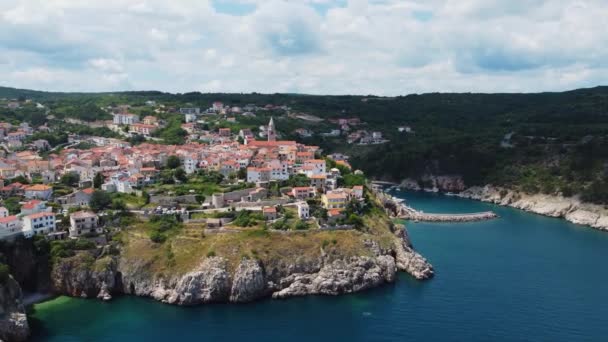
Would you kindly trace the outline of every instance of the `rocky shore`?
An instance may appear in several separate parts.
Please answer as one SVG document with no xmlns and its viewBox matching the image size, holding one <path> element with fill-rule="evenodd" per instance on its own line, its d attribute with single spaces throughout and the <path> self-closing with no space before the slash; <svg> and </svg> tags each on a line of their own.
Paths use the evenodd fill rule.
<svg viewBox="0 0 608 342">
<path fill-rule="evenodd" d="M 18 283 L 14 280 L 12 276 L 8 276 L 0 285 L 0 341 L 26 341 L 30 333 L 25 308 L 23 304 L 23 298 L 21 289 Z"/>
<path fill-rule="evenodd" d="M 124 258 L 120 255 L 108 256 L 91 261 L 86 252 L 71 258 L 64 259 L 55 266 L 52 273 L 53 288 L 56 293 L 85 298 L 110 299 L 112 295 L 123 294 L 150 297 L 164 303 L 179 305 L 195 305 L 220 302 L 243 303 L 266 297 L 281 299 L 295 296 L 316 295 L 338 295 L 366 290 L 395 280 L 397 271 L 404 271 L 421 280 L 430 278 L 434 274 L 432 265 L 414 250 L 403 225 L 391 226 L 393 240 L 391 248 L 383 248 L 373 240 L 366 241 L 366 255 L 344 257 L 338 254 L 322 250 L 319 258 L 303 258 L 295 263 L 285 263 L 280 260 L 269 262 L 247 258 L 243 258 L 236 268 L 231 268 L 229 262 L 221 256 L 204 257 L 198 265 L 186 273 L 169 276 L 151 272 L 146 262 Z"/>
<path fill-rule="evenodd" d="M 562 218 L 570 222 L 587 226 L 604 231 L 608 230 L 608 211 L 604 206 L 581 202 L 578 197 L 567 197 L 538 194 L 530 195 L 504 188 L 489 186 L 483 187 L 471 187 L 456 195 L 460 197 L 483 201 L 511 207 L 546 216 Z"/>
<path fill-rule="evenodd" d="M 542 215 L 552 217 L 562 218 L 572 223 L 584 225 L 604 231 L 608 230 L 608 210 L 604 206 L 583 202 L 577 197 L 568 197 L 540 194 L 532 195 L 510 189 L 488 185 L 481 187 L 466 187 L 459 176 L 449 175 L 451 176 L 428 176 L 428 183 L 433 186 L 424 189 L 415 181 L 411 179 L 404 180 L 399 186 L 400 188 L 419 191 L 448 192 L 459 197 L 487 202 L 507 206 Z"/>
</svg>

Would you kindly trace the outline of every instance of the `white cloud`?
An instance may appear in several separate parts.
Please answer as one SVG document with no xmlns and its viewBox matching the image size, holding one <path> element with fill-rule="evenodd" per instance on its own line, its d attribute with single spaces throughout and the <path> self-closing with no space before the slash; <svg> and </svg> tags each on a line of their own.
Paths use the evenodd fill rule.
<svg viewBox="0 0 608 342">
<path fill-rule="evenodd" d="M 2 85 L 55 90 L 86 90 L 155 89 L 169 91 L 295 92 L 329 94 L 375 93 L 388 95 L 434 91 L 531 91 L 558 90 L 595 85 L 608 79 L 608 32 L 605 28 L 605 20 L 608 16 L 608 2 L 601 0 L 286 0 L 235 0 L 231 2 L 253 4 L 253 11 L 237 15 L 218 13 L 210 1 L 188 0 L 177 1 L 155 0 L 99 0 L 75 1 L 3 0 L 0 5 L 0 71 L 4 76 Z M 230 0 L 222 0 L 224 11 L 230 10 Z"/>
</svg>

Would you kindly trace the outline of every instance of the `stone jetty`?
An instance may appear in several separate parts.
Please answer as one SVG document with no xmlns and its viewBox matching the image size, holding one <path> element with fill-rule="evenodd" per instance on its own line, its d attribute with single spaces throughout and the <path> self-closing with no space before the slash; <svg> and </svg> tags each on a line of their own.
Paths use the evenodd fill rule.
<svg viewBox="0 0 608 342">
<path fill-rule="evenodd" d="M 444 213 L 424 213 L 406 205 L 403 200 L 391 196 L 385 192 L 378 188 L 374 189 L 388 214 L 395 218 L 417 221 L 434 222 L 470 222 L 488 220 L 493 219 L 498 217 L 498 215 L 492 211 L 473 213 L 456 214 Z"/>
</svg>

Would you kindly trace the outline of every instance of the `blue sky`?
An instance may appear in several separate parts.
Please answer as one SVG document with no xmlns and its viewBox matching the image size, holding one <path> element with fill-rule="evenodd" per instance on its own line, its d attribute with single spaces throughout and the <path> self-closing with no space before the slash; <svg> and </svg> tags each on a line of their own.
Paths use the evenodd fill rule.
<svg viewBox="0 0 608 342">
<path fill-rule="evenodd" d="M 608 1 L 602 0 L 235 0 L 100 0 L 76 1 L 2 0 L 0 6 L 0 85 L 49 90 L 72 91 L 99 91 L 152 89 L 175 92 L 293 92 L 313 94 L 365 94 L 394 95 L 429 92 L 512 92 L 555 91 L 606 84 L 608 77 L 608 31 L 604 28 L 608 13 Z"/>
</svg>

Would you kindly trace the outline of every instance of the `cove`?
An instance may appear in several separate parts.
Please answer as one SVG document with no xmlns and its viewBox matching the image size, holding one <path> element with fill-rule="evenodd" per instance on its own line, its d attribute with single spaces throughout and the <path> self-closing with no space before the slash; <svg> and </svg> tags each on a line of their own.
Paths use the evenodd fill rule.
<svg viewBox="0 0 608 342">
<path fill-rule="evenodd" d="M 396 192 L 396 196 L 405 198 L 412 207 L 427 212 L 463 213 L 493 210 L 501 217 L 495 220 L 470 223 L 406 223 L 414 245 L 435 267 L 436 277 L 426 282 L 418 282 L 402 273 L 395 284 L 357 294 L 338 297 L 309 297 L 284 300 L 265 300 L 245 305 L 223 304 L 187 308 L 171 306 L 140 298 L 128 297 L 117 298 L 110 303 L 62 297 L 35 306 L 32 315 L 36 341 L 158 341 L 177 340 L 234 341 L 240 340 L 265 341 L 289 340 L 294 341 L 328 340 L 381 341 L 414 340 L 465 341 L 514 341 L 535 340 L 558 341 L 605 341 L 608 334 L 608 294 L 603 288 L 608 281 L 608 273 L 605 263 L 608 258 L 608 234 L 562 220 L 544 217 L 505 207 L 428 193 Z"/>
</svg>

